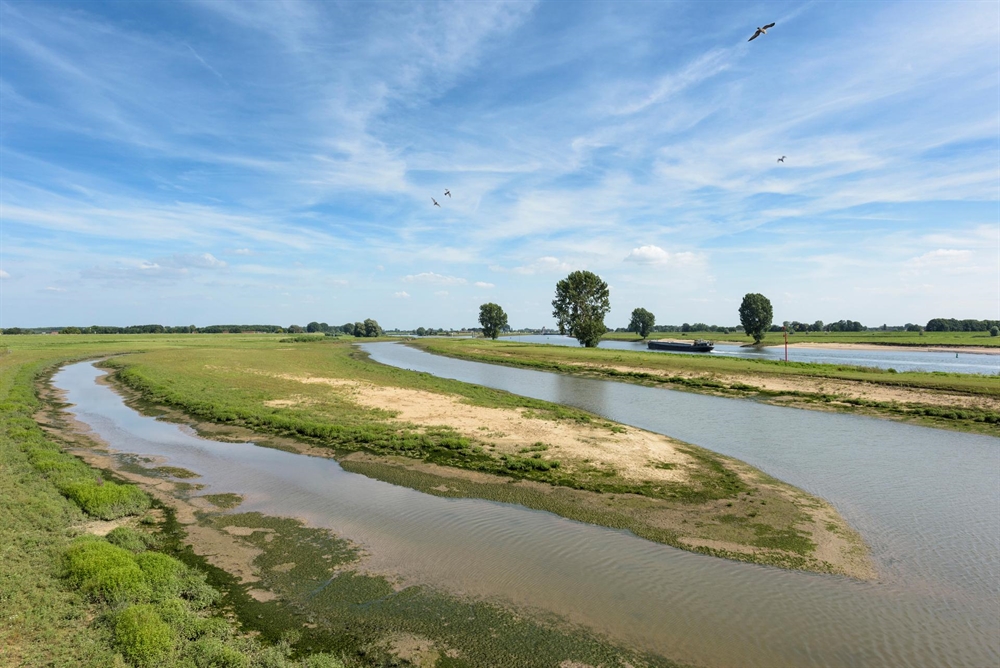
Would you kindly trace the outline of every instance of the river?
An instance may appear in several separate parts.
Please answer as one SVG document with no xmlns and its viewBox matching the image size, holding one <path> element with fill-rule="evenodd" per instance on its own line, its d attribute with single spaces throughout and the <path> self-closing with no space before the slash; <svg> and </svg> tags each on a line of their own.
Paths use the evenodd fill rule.
<svg viewBox="0 0 1000 668">
<path fill-rule="evenodd" d="M 872 350 L 848 348 L 831 349 L 798 347 L 790 345 L 788 351 L 788 361 L 872 367 L 902 371 L 938 372 L 995 375 L 1000 374 L 1000 355 L 959 351 L 929 351 L 905 350 L 889 347 Z M 744 347 L 736 344 L 716 343 L 712 353 L 687 353 L 675 351 L 651 351 L 643 341 L 629 341 L 601 340 L 598 347 L 661 354 L 688 354 L 755 359 L 784 360 L 784 346 Z M 509 341 L 578 347 L 580 343 L 572 337 L 553 335 L 520 335 L 503 337 L 502 341 Z"/>
<path fill-rule="evenodd" d="M 881 577 L 872 583 L 707 558 L 642 540 L 628 533 L 583 524 L 517 506 L 470 499 L 438 498 L 343 471 L 335 462 L 265 448 L 204 440 L 173 424 L 138 415 L 96 378 L 103 373 L 87 362 L 64 367 L 53 380 L 67 394 L 71 412 L 118 451 L 156 457 L 201 474 L 207 493 L 235 491 L 247 495 L 241 510 L 298 517 L 364 545 L 371 556 L 370 566 L 454 592 L 552 612 L 629 644 L 679 660 L 711 666 L 985 666 L 1000 663 L 1000 645 L 996 633 L 1000 610 L 1000 439 L 940 431 L 855 416 L 830 414 L 439 358 L 398 344 L 365 344 L 374 360 L 585 408 L 618 421 L 664 433 L 743 459 L 774 475 L 831 501 L 871 544 Z"/>
</svg>

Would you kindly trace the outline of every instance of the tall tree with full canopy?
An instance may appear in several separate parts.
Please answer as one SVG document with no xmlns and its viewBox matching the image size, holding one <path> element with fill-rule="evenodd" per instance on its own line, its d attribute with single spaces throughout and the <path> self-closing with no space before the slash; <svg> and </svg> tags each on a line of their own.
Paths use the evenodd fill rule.
<svg viewBox="0 0 1000 668">
<path fill-rule="evenodd" d="M 480 310 L 479 321 L 483 328 L 484 336 L 494 339 L 497 339 L 499 335 L 508 325 L 508 320 L 507 315 L 499 305 L 494 303 L 481 304 Z"/>
<path fill-rule="evenodd" d="M 610 309 L 609 290 L 607 284 L 594 273 L 587 271 L 575 271 L 557 283 L 555 298 L 552 302 L 553 314 L 557 321 L 560 333 L 572 336 L 586 347 L 597 347 L 601 337 L 607 330 L 604 324 L 604 318 Z"/>
<path fill-rule="evenodd" d="M 740 321 L 746 334 L 753 337 L 755 344 L 759 345 L 772 324 L 773 312 L 771 303 L 768 298 L 758 293 L 748 293 L 744 297 L 739 309 Z"/>
<path fill-rule="evenodd" d="M 655 317 L 653 313 L 643 308 L 637 308 L 633 310 L 628 328 L 628 330 L 637 333 L 645 340 L 652 330 L 655 323 Z"/>
</svg>

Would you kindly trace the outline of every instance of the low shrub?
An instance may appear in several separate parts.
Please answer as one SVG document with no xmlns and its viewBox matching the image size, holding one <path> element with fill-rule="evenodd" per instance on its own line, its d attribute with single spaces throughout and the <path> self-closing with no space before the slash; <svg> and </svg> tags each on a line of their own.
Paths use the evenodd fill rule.
<svg viewBox="0 0 1000 668">
<path fill-rule="evenodd" d="M 156 543 L 156 538 L 150 534 L 122 526 L 114 529 L 105 536 L 106 540 L 112 544 L 127 550 L 133 553 L 143 552 Z"/>
<path fill-rule="evenodd" d="M 133 665 L 143 668 L 149 666 L 164 665 L 172 654 L 174 645 L 174 637 L 169 625 L 164 622 L 153 607 L 147 604 L 131 605 L 114 617 L 114 645 Z"/>
<path fill-rule="evenodd" d="M 60 486 L 60 492 L 78 504 L 84 511 L 93 516 L 107 520 L 115 519 L 125 516 L 143 514 L 150 506 L 150 500 L 147 494 L 134 485 L 121 485 L 111 482 L 99 482 L 98 481 L 76 482 Z"/>
<path fill-rule="evenodd" d="M 192 644 L 191 651 L 195 665 L 199 668 L 244 668 L 249 666 L 249 660 L 243 653 L 215 638 L 204 638 Z"/>
<path fill-rule="evenodd" d="M 123 602 L 136 602 L 148 600 L 152 593 L 146 577 L 130 552 L 100 539 L 88 536 L 75 540 L 65 552 L 64 561 L 68 577 L 86 593 L 96 598 L 110 603 Z"/>
<path fill-rule="evenodd" d="M 183 563 L 167 555 L 156 552 L 143 552 L 132 556 L 141 570 L 152 591 L 152 600 L 164 600 L 179 597 L 184 589 L 184 576 L 188 569 Z"/>
</svg>

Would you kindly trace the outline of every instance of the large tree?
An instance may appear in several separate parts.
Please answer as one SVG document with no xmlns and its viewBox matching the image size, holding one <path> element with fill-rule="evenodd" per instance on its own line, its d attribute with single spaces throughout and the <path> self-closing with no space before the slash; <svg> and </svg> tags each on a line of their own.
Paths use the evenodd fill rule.
<svg viewBox="0 0 1000 668">
<path fill-rule="evenodd" d="M 655 324 L 655 317 L 653 313 L 643 308 L 637 308 L 633 310 L 628 328 L 629 331 L 639 334 L 643 339 L 647 338 L 649 334 L 652 330 Z"/>
<path fill-rule="evenodd" d="M 586 347 L 597 347 L 601 337 L 607 330 L 604 324 L 604 318 L 610 309 L 609 292 L 607 284 L 594 273 L 587 271 L 576 271 L 557 283 L 555 299 L 551 302 L 554 308 L 552 316 L 556 318 L 560 333 L 572 336 Z"/>
<path fill-rule="evenodd" d="M 481 305 L 480 309 L 479 322 L 482 326 L 484 335 L 495 340 L 499 335 L 508 325 L 508 319 L 507 315 L 499 305 L 494 303 L 487 303 Z"/>
<path fill-rule="evenodd" d="M 363 324 L 364 336 L 374 338 L 382 335 L 383 331 L 376 320 L 370 318 L 365 320 Z"/>
<path fill-rule="evenodd" d="M 740 321 L 746 334 L 753 337 L 755 344 L 760 344 L 772 324 L 773 312 L 771 303 L 764 295 L 757 293 L 748 293 L 744 297 L 739 309 Z"/>
</svg>

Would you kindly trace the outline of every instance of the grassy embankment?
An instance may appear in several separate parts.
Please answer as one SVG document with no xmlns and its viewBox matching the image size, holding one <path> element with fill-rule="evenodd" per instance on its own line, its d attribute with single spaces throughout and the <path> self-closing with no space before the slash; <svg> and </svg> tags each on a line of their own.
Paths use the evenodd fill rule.
<svg viewBox="0 0 1000 668">
<path fill-rule="evenodd" d="M 269 354 L 279 345 L 274 337 L 127 337 L 69 341 L 67 337 L 19 337 L 13 352 L 0 345 L 0 408 L 4 430 L 0 434 L 0 537 L 5 565 L 0 581 L 0 665 L 44 665 L 311 666 L 434 665 L 438 666 L 557 665 L 563 660 L 598 666 L 623 658 L 635 666 L 673 666 L 670 661 L 623 648 L 584 631 L 536 621 L 484 602 L 469 602 L 414 586 L 401 591 L 385 578 L 358 574 L 346 567 L 357 557 L 354 547 L 324 531 L 305 528 L 297 521 L 251 514 L 196 513 L 197 527 L 183 527 L 170 507 L 132 516 L 147 509 L 150 499 L 133 485 L 115 483 L 112 470 L 89 468 L 65 451 L 35 421 L 62 428 L 68 445 L 91 461 L 108 461 L 101 453 L 80 448 L 88 437 L 71 431 L 53 405 L 42 415 L 34 390 L 37 379 L 59 362 L 136 349 L 214 353 Z M 192 528 L 212 530 L 231 541 L 222 552 L 244 554 L 258 582 L 248 583 L 199 557 Z M 179 490 L 178 511 L 184 510 L 184 497 L 197 494 L 196 473 L 155 465 L 138 475 L 121 471 L 123 479 L 141 480 L 152 491 L 164 490 L 164 483 Z M 124 524 L 103 538 L 88 534 L 98 529 L 72 496 L 96 514 Z M 239 498 L 234 493 L 202 497 L 230 508 Z M 136 470 L 135 462 L 120 468 Z"/>
<path fill-rule="evenodd" d="M 719 395 L 750 398 L 799 407 L 849 411 L 912 421 L 931 426 L 1000 435 L 1000 377 L 979 375 L 890 371 L 866 367 L 685 355 L 674 355 L 598 348 L 594 349 L 478 339 L 471 340 L 419 339 L 410 343 L 429 352 L 470 360 L 623 381 Z"/>
<path fill-rule="evenodd" d="M 797 332 L 788 336 L 789 343 L 866 344 L 884 346 L 927 347 L 987 347 L 1000 349 L 1000 337 L 993 337 L 987 332 L 897 332 L 872 330 L 861 332 Z M 753 339 L 740 330 L 732 333 L 716 332 L 655 332 L 650 335 L 651 339 L 668 339 L 691 340 L 699 338 L 728 343 L 753 344 Z M 602 337 L 609 340 L 637 341 L 642 339 L 634 333 L 609 332 Z M 770 346 L 783 345 L 784 340 L 782 332 L 768 332 L 761 345 Z"/>
</svg>

